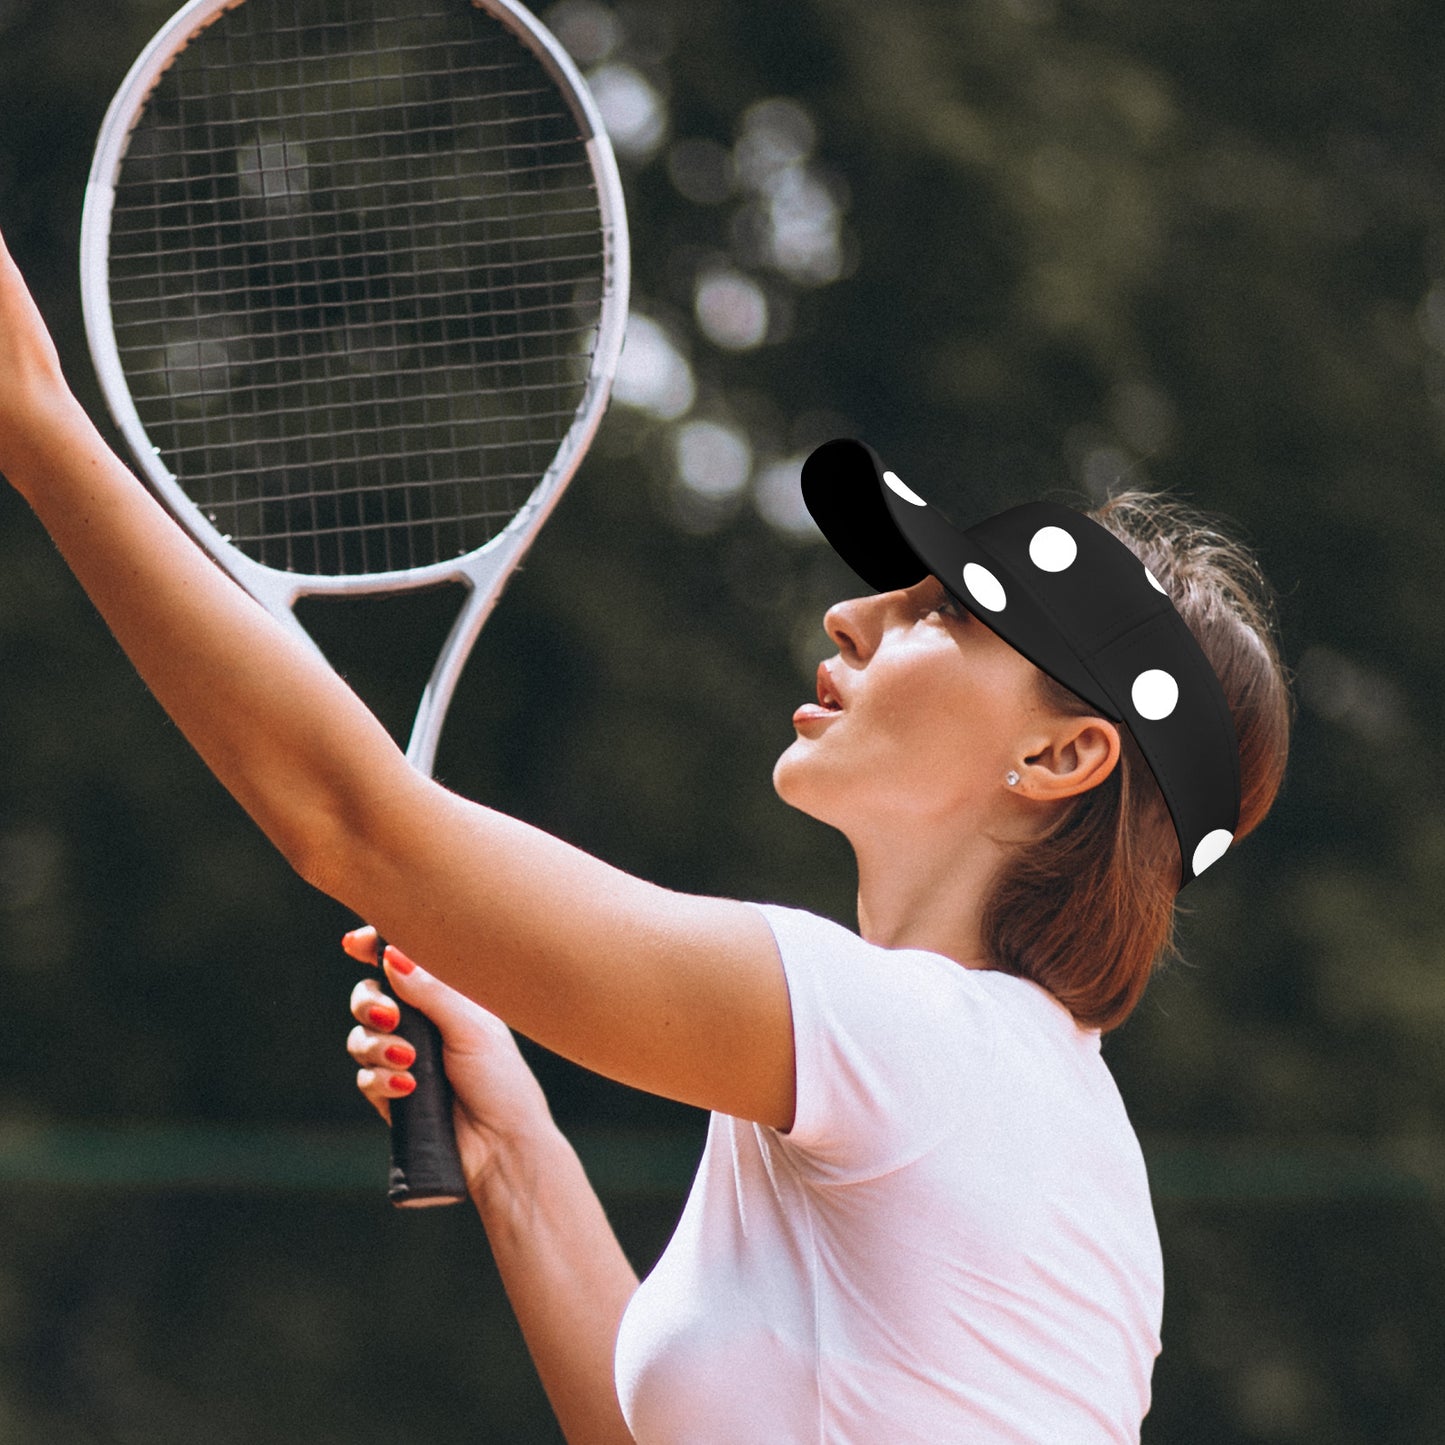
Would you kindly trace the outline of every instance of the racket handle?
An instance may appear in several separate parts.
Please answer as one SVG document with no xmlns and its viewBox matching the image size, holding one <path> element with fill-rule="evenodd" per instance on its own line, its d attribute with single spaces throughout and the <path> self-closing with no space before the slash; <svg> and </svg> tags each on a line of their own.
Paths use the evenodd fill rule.
<svg viewBox="0 0 1445 1445">
<path fill-rule="evenodd" d="M 455 1137 L 451 1088 L 444 1072 L 441 1033 L 424 1013 L 398 1000 L 400 1019 L 395 1032 L 413 1046 L 416 1056 L 409 1069 L 417 1083 L 412 1095 L 391 1100 L 391 1155 L 388 1196 L 396 1207 L 417 1208 L 459 1203 L 469 1198 Z M 381 958 L 386 943 L 377 938 L 377 959 Z"/>
</svg>

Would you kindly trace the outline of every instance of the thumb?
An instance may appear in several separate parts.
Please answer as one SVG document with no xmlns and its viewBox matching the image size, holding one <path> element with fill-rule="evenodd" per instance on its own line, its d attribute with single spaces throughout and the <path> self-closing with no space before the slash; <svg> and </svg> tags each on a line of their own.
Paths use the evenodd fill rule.
<svg viewBox="0 0 1445 1445">
<path fill-rule="evenodd" d="M 486 1012 L 478 1005 L 425 970 L 394 946 L 388 944 L 383 955 L 383 967 L 390 987 L 396 997 L 429 1017 L 450 1043 L 454 1039 L 459 1043 L 462 1032 L 475 1029 L 479 1020 L 486 1017 Z"/>
</svg>

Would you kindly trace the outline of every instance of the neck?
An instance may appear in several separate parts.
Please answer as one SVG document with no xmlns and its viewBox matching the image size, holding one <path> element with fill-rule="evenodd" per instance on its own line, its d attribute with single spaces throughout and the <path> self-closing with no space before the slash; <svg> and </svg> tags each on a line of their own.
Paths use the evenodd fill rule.
<svg viewBox="0 0 1445 1445">
<path fill-rule="evenodd" d="M 911 821 L 902 828 L 872 831 L 864 838 L 851 838 L 858 866 L 858 915 L 860 936 L 887 948 L 916 948 L 938 953 L 970 968 L 991 968 L 982 943 L 982 911 L 1004 856 L 998 845 L 954 823 L 945 836 Z"/>
</svg>

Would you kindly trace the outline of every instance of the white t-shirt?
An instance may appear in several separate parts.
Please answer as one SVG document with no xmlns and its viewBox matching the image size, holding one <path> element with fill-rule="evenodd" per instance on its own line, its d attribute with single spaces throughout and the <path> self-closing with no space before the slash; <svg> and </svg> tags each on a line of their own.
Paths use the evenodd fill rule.
<svg viewBox="0 0 1445 1445">
<path fill-rule="evenodd" d="M 673 1239 L 628 1306 L 617 1338 L 616 1375 L 621 1407 L 638 1445 L 1090 1445 L 1138 1440 L 1159 1343 L 1163 1269 L 1142 1156 L 1094 1031 L 1080 1030 L 1065 1009 L 1036 984 L 1000 972 L 969 970 L 935 953 L 874 947 L 839 925 L 797 910 L 765 905 L 787 975 L 796 1048 L 797 1113 L 789 1133 L 714 1114 L 699 1170 Z"/>
</svg>

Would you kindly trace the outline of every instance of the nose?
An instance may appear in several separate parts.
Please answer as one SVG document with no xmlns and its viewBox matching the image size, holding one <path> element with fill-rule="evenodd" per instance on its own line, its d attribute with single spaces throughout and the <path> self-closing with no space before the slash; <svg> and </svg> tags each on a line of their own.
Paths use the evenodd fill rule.
<svg viewBox="0 0 1445 1445">
<path fill-rule="evenodd" d="M 887 598 L 894 594 L 881 594 L 845 600 L 830 607 L 825 614 L 823 625 L 827 634 L 837 647 L 843 659 L 856 665 L 865 664 L 876 650 L 882 634 L 887 610 Z"/>
</svg>

